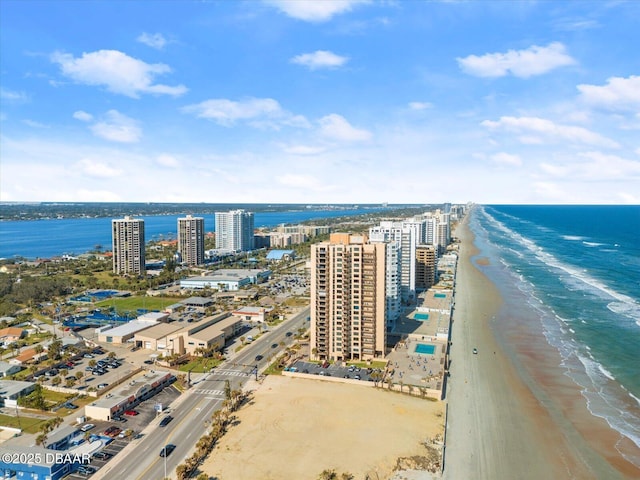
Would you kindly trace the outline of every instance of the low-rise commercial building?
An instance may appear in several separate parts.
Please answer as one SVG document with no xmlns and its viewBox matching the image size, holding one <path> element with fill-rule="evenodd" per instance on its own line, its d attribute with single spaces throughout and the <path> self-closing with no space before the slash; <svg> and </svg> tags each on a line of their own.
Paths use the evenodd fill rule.
<svg viewBox="0 0 640 480">
<path fill-rule="evenodd" d="M 181 355 L 188 354 L 195 355 L 197 349 L 220 350 L 224 347 L 226 340 L 238 334 L 242 328 L 242 319 L 234 316 L 229 313 L 224 313 L 204 318 L 196 322 L 186 324 L 178 322 L 154 327 L 136 334 L 134 338 L 135 346 L 161 352 L 166 356 L 177 354 Z"/>
<path fill-rule="evenodd" d="M 133 338 L 136 333 L 158 324 L 158 321 L 146 319 L 141 320 L 137 319 L 122 325 L 110 328 L 105 330 L 101 330 L 98 336 L 98 341 L 106 343 L 122 344 Z"/>
<path fill-rule="evenodd" d="M 32 392 L 35 388 L 35 384 L 32 382 L 9 380 L 0 380 L 0 406 L 10 407 L 13 408 L 17 407 L 18 397 L 25 396 Z"/>
<path fill-rule="evenodd" d="M 267 310 L 263 307 L 246 306 L 234 311 L 233 310 L 232 314 L 246 321 L 265 322 L 265 317 Z"/>
<path fill-rule="evenodd" d="M 0 378 L 5 378 L 21 371 L 24 367 L 6 362 L 4 361 L 0 361 Z"/>
<path fill-rule="evenodd" d="M 125 385 L 112 391 L 103 397 L 85 406 L 85 415 L 90 418 L 98 420 L 111 421 L 113 417 L 122 414 L 124 411 L 132 409 L 141 402 L 153 396 L 172 383 L 175 379 L 173 373 L 165 371 L 151 371 L 135 378 Z"/>
<path fill-rule="evenodd" d="M 3 444 L 2 449 L 3 455 L 0 455 L 0 472 L 3 476 L 0 478 L 17 479 L 36 479 L 57 480 L 61 479 L 76 470 L 83 461 L 82 457 L 72 455 L 68 456 L 62 455 L 62 452 L 57 453 L 39 446 L 27 446 L 7 444 Z M 30 459 L 34 460 L 30 462 L 24 460 Z"/>
<path fill-rule="evenodd" d="M 207 288 L 214 290 L 219 290 L 234 291 L 251 284 L 257 284 L 268 280 L 271 274 L 271 270 L 253 269 L 226 269 L 224 270 L 218 270 L 207 276 L 191 277 L 186 279 L 180 280 L 180 287 L 189 290 L 201 290 Z"/>
</svg>

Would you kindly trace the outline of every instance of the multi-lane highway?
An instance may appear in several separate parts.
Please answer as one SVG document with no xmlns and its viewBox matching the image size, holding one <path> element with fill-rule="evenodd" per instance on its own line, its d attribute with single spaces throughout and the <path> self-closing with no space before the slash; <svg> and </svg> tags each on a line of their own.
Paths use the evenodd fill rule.
<svg viewBox="0 0 640 480">
<path fill-rule="evenodd" d="M 266 366 L 270 357 L 282 350 L 280 344 L 290 345 L 293 341 L 296 331 L 301 327 L 308 328 L 309 307 L 296 315 L 243 349 L 210 373 L 206 374 L 194 382 L 193 386 L 171 405 L 167 414 L 162 414 L 147 427 L 142 438 L 135 440 L 94 475 L 92 479 L 109 478 L 122 478 L 144 480 L 159 480 L 166 477 L 175 479 L 175 468 L 191 454 L 198 439 L 205 433 L 210 420 L 214 412 L 221 407 L 224 396 L 225 381 L 229 379 L 232 389 L 241 388 L 249 379 L 254 377 L 256 367 L 260 370 Z M 165 444 L 174 444 L 177 448 L 167 457 L 163 458 L 158 455 Z M 174 419 L 164 427 L 158 426 L 164 415 L 170 415 Z M 257 361 L 258 355 L 263 358 Z"/>
</svg>

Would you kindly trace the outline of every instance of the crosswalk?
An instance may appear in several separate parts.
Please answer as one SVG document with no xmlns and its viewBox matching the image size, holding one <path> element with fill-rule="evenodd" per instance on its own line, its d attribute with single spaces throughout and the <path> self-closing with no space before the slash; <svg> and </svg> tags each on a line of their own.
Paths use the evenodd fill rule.
<svg viewBox="0 0 640 480">
<path fill-rule="evenodd" d="M 222 390 L 204 389 L 196 389 L 193 391 L 195 394 L 208 395 L 216 397 L 224 397 L 226 393 Z"/>
<path fill-rule="evenodd" d="M 237 376 L 246 376 L 251 374 L 249 373 L 233 370 L 223 370 L 213 369 L 210 373 L 210 375 L 216 375 Z"/>
</svg>

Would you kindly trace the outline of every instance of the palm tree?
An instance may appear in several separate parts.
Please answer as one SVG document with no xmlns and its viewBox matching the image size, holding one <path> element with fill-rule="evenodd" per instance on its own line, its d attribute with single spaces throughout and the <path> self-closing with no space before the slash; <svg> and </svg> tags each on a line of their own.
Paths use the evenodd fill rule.
<svg viewBox="0 0 640 480">
<path fill-rule="evenodd" d="M 47 434 L 43 432 L 37 436 L 35 441 L 38 446 L 42 445 L 46 442 L 47 436 Z"/>
</svg>

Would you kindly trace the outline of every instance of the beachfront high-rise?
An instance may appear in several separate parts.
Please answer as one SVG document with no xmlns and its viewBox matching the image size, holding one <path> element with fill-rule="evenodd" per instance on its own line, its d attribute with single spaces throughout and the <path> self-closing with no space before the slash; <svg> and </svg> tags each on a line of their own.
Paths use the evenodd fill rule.
<svg viewBox="0 0 640 480">
<path fill-rule="evenodd" d="M 181 262 L 191 266 L 200 265 L 204 264 L 204 218 L 200 217 L 194 217 L 188 215 L 183 218 L 178 218 L 178 251 L 181 257 Z"/>
<path fill-rule="evenodd" d="M 311 331 L 310 336 L 311 358 L 321 360 L 361 360 L 384 357 L 386 341 L 385 306 L 385 267 L 386 245 L 382 243 L 368 243 L 366 235 L 355 235 L 344 233 L 331 234 L 329 242 L 321 242 L 311 246 Z"/>
<path fill-rule="evenodd" d="M 399 246 L 400 278 L 401 296 L 403 301 L 411 301 L 415 296 L 415 283 L 416 277 L 415 250 L 417 245 L 422 242 L 424 235 L 424 227 L 423 222 L 419 221 L 408 220 L 400 222 L 383 221 L 377 226 L 369 228 L 369 235 L 372 243 L 377 242 L 387 243 L 392 242 L 397 242 Z"/>
<path fill-rule="evenodd" d="M 113 269 L 114 273 L 128 275 L 143 275 L 146 273 L 145 264 L 145 237 L 144 220 L 140 219 L 134 219 L 126 215 L 124 219 L 116 219 L 112 220 L 112 237 Z"/>
<path fill-rule="evenodd" d="M 233 252 L 254 250 L 254 213 L 242 210 L 236 210 L 227 212 L 215 212 L 216 249 Z"/>
</svg>

